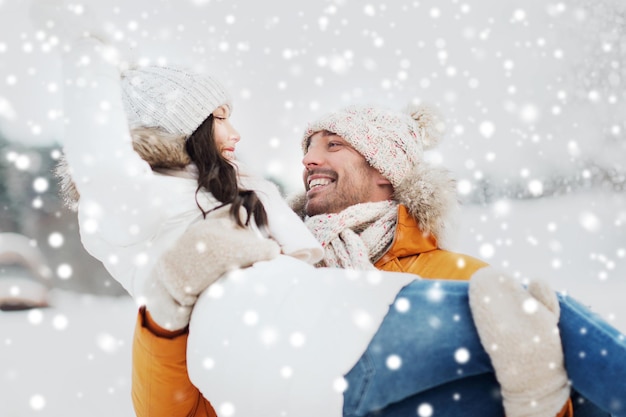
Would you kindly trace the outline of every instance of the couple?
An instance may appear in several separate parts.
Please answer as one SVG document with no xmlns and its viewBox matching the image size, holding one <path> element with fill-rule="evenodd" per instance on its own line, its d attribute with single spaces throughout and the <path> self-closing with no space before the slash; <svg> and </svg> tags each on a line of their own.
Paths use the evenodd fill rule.
<svg viewBox="0 0 626 417">
<path fill-rule="evenodd" d="M 212 77 L 175 68 L 149 67 L 119 71 L 106 60 L 101 42 L 87 38 L 78 41 L 64 58 L 66 132 L 64 143 L 67 173 L 64 190 L 78 212 L 82 243 L 135 298 L 140 306 L 133 349 L 133 399 L 138 416 L 318 415 L 375 416 L 433 415 L 438 416 L 626 416 L 626 343 L 622 335 L 569 297 L 558 296 L 543 284 L 532 281 L 526 288 L 477 259 L 444 250 L 456 197 L 453 182 L 444 170 L 427 165 L 422 153 L 437 144 L 438 131 L 435 117 L 422 107 L 403 114 L 372 106 L 350 106 L 311 123 L 302 137 L 305 193 L 292 201 L 292 212 L 273 185 L 246 173 L 233 157 L 239 135 L 229 121 L 231 103 L 225 88 Z"/>
</svg>

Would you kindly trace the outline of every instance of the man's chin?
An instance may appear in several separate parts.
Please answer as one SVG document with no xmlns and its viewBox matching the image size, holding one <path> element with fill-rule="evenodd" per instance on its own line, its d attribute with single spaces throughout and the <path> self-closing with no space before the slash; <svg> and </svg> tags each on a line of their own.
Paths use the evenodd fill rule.
<svg viewBox="0 0 626 417">
<path fill-rule="evenodd" d="M 306 216 L 311 217 L 316 215 L 321 214 L 321 213 L 320 209 L 313 204 L 311 204 L 307 202 L 304 207 L 304 212 Z"/>
<path fill-rule="evenodd" d="M 344 209 L 333 206 L 329 206 L 327 199 L 319 199 L 323 201 L 316 201 L 316 199 L 311 199 L 306 201 L 304 209 L 305 214 L 310 217 L 322 214 L 333 214 L 341 212 Z"/>
<path fill-rule="evenodd" d="M 314 198 L 310 199 L 307 199 L 304 207 L 304 211 L 306 215 L 310 217 L 321 214 L 328 213 L 328 207 L 322 201 L 318 201 Z"/>
</svg>

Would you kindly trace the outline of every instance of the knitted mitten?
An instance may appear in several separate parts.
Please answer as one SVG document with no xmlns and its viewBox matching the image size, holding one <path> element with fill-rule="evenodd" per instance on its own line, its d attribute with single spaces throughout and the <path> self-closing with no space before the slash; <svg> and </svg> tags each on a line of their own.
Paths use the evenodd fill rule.
<svg viewBox="0 0 626 417">
<path fill-rule="evenodd" d="M 43 31 L 49 39 L 56 38 L 58 45 L 57 49 L 62 53 L 69 51 L 81 44 L 83 49 L 88 46 L 83 42 L 87 39 L 96 52 L 100 53 L 101 57 L 111 64 L 124 68 L 134 61 L 134 52 L 131 44 L 126 37 L 116 37 L 117 25 L 111 20 L 111 16 L 104 2 L 96 0 L 86 0 L 79 2 L 71 0 L 37 0 L 30 2 L 28 13 L 29 18 L 35 29 Z"/>
<path fill-rule="evenodd" d="M 207 288 L 226 272 L 251 265 L 255 262 L 272 259 L 280 253 L 279 245 L 273 240 L 261 238 L 258 233 L 250 229 L 238 227 L 229 217 L 227 207 L 211 213 L 210 217 L 191 226 L 157 262 L 145 286 L 144 294 L 146 307 L 154 321 L 162 327 L 171 330 L 181 329 L 189 323 L 191 311 L 200 293 Z"/>
<path fill-rule="evenodd" d="M 534 281 L 526 289 L 512 277 L 506 275 L 488 266 L 473 274 L 469 284 L 469 297 L 472 314 L 483 346 L 490 357 L 494 368 L 496 377 L 501 386 L 504 407 L 507 417 L 554 417 L 569 399 L 570 389 L 564 363 L 561 341 L 557 326 L 560 313 L 559 303 L 554 291 L 544 282 Z"/>
<path fill-rule="evenodd" d="M 83 37 L 94 37 L 106 44 L 115 44 L 114 28 L 110 22 L 102 17 L 102 8 L 96 0 L 89 0 L 78 3 L 70 0 L 38 0 L 30 3 L 28 13 L 30 20 L 36 29 L 44 30 L 47 35 L 56 37 L 60 43 L 71 42 Z"/>
</svg>

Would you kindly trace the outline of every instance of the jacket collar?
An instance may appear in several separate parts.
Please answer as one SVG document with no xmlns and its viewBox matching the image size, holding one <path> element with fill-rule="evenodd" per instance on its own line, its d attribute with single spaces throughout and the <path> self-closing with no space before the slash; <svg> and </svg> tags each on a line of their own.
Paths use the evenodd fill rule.
<svg viewBox="0 0 626 417">
<path fill-rule="evenodd" d="M 418 223 L 415 218 L 411 216 L 406 206 L 398 205 L 398 217 L 395 236 L 393 241 L 390 247 L 380 259 L 376 263 L 384 263 L 389 260 L 395 258 L 400 258 L 418 254 L 438 249 L 437 240 L 434 235 L 427 233 L 423 233 Z"/>
</svg>

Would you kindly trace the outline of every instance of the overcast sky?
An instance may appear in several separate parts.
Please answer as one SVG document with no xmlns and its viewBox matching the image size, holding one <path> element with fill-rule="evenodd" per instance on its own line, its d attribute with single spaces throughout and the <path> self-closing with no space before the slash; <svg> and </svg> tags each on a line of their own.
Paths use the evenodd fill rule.
<svg viewBox="0 0 626 417">
<path fill-rule="evenodd" d="M 515 180 L 541 178 L 550 170 L 575 171 L 584 157 L 622 166 L 626 156 L 624 133 L 626 63 L 625 2 L 617 0 L 574 0 L 569 2 L 477 0 L 367 1 L 345 0 L 309 1 L 129 0 L 121 1 L 89 0 L 90 10 L 96 10 L 100 22 L 112 22 L 118 33 L 136 46 L 130 55 L 134 61 L 183 64 L 217 75 L 229 86 L 236 100 L 233 120 L 242 135 L 238 157 L 262 173 L 281 178 L 289 189 L 300 187 L 300 135 L 309 120 L 350 103 L 365 102 L 400 109 L 413 99 L 438 106 L 446 118 L 447 132 L 445 140 L 431 158 L 451 168 L 459 179 L 476 180 L 487 173 Z M 45 33 L 34 29 L 27 17 L 28 0 L 0 0 L 0 129 L 9 139 L 25 143 L 50 143 L 62 134 L 62 85 L 57 54 Z"/>
</svg>

